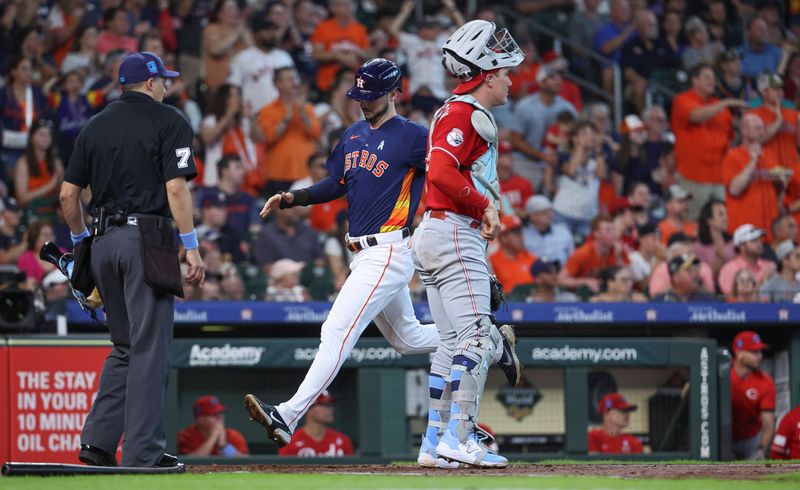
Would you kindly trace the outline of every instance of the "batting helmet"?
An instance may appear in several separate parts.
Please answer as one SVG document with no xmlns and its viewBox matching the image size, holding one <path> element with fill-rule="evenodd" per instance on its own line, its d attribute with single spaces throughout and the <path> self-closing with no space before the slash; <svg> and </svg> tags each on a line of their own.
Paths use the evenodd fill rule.
<svg viewBox="0 0 800 490">
<path fill-rule="evenodd" d="M 347 91 L 346 95 L 350 98 L 357 100 L 375 100 L 387 94 L 395 89 L 401 89 L 402 81 L 402 75 L 398 66 L 392 61 L 382 58 L 376 58 L 363 63 L 356 72 L 354 85 Z"/>
</svg>

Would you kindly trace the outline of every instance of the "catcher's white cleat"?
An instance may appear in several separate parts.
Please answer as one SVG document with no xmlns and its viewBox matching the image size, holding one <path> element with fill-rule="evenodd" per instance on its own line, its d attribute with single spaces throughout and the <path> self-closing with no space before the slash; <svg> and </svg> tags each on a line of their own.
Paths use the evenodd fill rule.
<svg viewBox="0 0 800 490">
<path fill-rule="evenodd" d="M 437 456 L 436 451 L 436 445 L 431 442 L 424 434 L 418 457 L 418 462 L 419 466 L 427 468 L 433 468 L 454 469 L 459 468 L 459 462 L 451 462 Z"/>
<path fill-rule="evenodd" d="M 436 448 L 436 452 L 439 457 L 452 462 L 457 462 L 481 468 L 505 468 L 508 464 L 508 460 L 501 456 L 490 452 L 486 446 L 480 444 L 475 433 L 471 433 L 465 442 L 461 442 L 450 430 L 446 430 Z"/>
</svg>

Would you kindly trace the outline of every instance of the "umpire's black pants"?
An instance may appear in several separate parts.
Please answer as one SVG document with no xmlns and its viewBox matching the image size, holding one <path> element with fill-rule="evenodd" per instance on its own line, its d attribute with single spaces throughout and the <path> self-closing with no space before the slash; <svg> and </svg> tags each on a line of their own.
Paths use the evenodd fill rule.
<svg viewBox="0 0 800 490">
<path fill-rule="evenodd" d="M 163 454 L 166 446 L 163 423 L 166 389 L 170 365 L 170 351 L 174 320 L 174 296 L 155 292 L 145 284 L 140 247 L 141 241 L 138 226 L 124 225 L 111 228 L 103 235 L 95 239 L 92 248 L 92 271 L 105 306 L 107 321 L 114 347 L 104 363 L 98 392 L 82 431 L 81 442 L 114 454 L 123 433 L 122 466 L 153 467 Z"/>
</svg>

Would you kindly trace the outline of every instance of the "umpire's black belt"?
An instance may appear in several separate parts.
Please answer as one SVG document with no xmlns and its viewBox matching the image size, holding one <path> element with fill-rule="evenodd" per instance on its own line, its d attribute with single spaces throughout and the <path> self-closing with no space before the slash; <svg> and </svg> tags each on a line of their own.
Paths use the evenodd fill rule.
<svg viewBox="0 0 800 490">
<path fill-rule="evenodd" d="M 401 241 L 410 236 L 410 232 L 408 228 L 403 228 L 403 229 L 390 232 L 376 234 L 359 237 L 350 237 L 349 233 L 345 238 L 347 248 L 353 252 L 359 252 L 367 248 L 374 246 L 395 243 Z"/>
</svg>

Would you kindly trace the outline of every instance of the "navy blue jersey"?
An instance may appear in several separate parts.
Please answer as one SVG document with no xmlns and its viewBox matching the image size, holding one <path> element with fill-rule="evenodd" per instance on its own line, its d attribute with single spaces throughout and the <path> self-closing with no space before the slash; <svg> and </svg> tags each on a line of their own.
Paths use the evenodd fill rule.
<svg viewBox="0 0 800 490">
<path fill-rule="evenodd" d="M 425 179 L 425 158 L 427 151 L 428 129 L 401 116 L 396 116 L 376 129 L 372 129 L 367 121 L 360 121 L 349 127 L 327 161 L 327 167 L 332 179 L 345 185 L 348 203 L 349 234 L 353 237 L 393 231 L 410 226 L 420 201 Z"/>
</svg>

